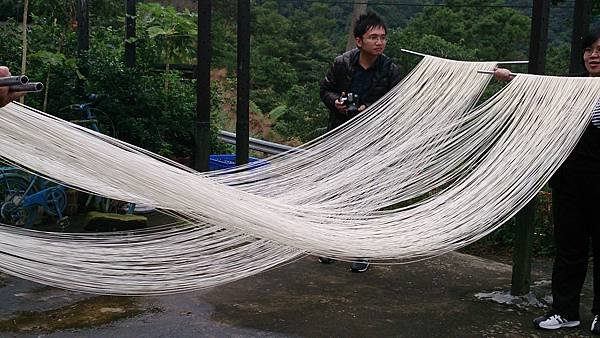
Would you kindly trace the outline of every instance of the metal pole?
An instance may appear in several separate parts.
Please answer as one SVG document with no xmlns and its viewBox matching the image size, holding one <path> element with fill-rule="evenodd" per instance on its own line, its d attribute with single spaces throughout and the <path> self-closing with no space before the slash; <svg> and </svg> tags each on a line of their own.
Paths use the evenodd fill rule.
<svg viewBox="0 0 600 338">
<path fill-rule="evenodd" d="M 589 29 L 590 20 L 591 4 L 591 0 L 576 0 L 574 5 L 573 24 L 571 47 L 570 60 L 569 72 L 573 74 L 583 72 L 584 68 L 582 62 L 582 43 L 583 37 Z"/>
<path fill-rule="evenodd" d="M 132 41 L 136 35 L 136 18 L 135 20 L 136 12 L 136 0 L 126 0 L 126 17 L 125 21 L 126 27 L 125 54 L 125 62 L 126 66 L 131 68 L 135 67 L 136 53 L 136 45 L 134 41 Z"/>
<path fill-rule="evenodd" d="M 529 57 L 528 72 L 531 74 L 544 74 L 545 70 L 545 61 L 548 38 L 548 28 L 549 18 L 550 0 L 534 0 L 533 5 L 532 26 L 530 40 Z"/>
<path fill-rule="evenodd" d="M 537 201 L 537 197 L 534 197 L 515 217 L 515 240 L 513 254 L 513 263 L 511 287 L 511 295 L 515 296 L 528 294 L 530 290 L 531 280 L 531 266 L 532 246 L 535 223 L 535 216 Z M 532 21 L 530 41 L 528 72 L 532 74 L 543 74 L 545 70 L 545 59 L 547 44 L 548 23 L 549 19 L 550 0 L 534 0 L 533 4 Z"/>
<path fill-rule="evenodd" d="M 430 55 L 426 54 L 410 50 L 406 49 L 401 49 L 401 52 L 418 56 L 425 57 Z M 529 62 L 530 61 L 523 60 L 521 61 L 497 61 L 497 64 L 528 64 Z M 492 74 L 493 74 L 493 72 L 489 73 Z M 482 73 L 484 72 L 482 71 L 481 71 Z"/>
<path fill-rule="evenodd" d="M 197 85 L 196 120 L 195 129 L 195 145 L 193 157 L 194 161 L 193 165 L 196 170 L 201 171 L 208 171 L 209 167 L 210 143 L 210 108 L 211 92 L 210 79 L 211 57 L 211 0 L 198 1 L 198 26 L 197 67 L 196 71 Z"/>
<path fill-rule="evenodd" d="M 237 34 L 238 38 L 237 49 L 237 109 L 236 132 L 237 137 L 236 148 L 236 164 L 240 165 L 248 163 L 249 151 L 249 115 L 250 59 L 250 0 L 238 0 L 238 23 Z"/>
</svg>

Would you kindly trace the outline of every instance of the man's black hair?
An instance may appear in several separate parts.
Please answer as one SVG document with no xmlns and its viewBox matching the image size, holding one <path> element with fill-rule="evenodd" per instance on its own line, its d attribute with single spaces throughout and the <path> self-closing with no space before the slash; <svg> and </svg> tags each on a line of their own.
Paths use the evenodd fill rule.
<svg viewBox="0 0 600 338">
<path fill-rule="evenodd" d="M 591 47 L 592 44 L 599 39 L 600 39 L 600 28 L 597 28 L 593 29 L 586 35 L 582 41 L 582 50 Z"/>
<path fill-rule="evenodd" d="M 369 12 L 361 15 L 357 20 L 355 24 L 354 31 L 354 37 L 361 37 L 369 30 L 376 27 L 382 27 L 385 31 L 387 35 L 387 27 L 383 19 L 373 12 Z"/>
</svg>

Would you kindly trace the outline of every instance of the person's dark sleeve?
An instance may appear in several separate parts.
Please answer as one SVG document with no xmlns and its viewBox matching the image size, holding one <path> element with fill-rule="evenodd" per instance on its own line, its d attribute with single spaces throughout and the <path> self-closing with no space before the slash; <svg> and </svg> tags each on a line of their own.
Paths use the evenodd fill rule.
<svg viewBox="0 0 600 338">
<path fill-rule="evenodd" d="M 331 112 L 337 112 L 337 108 L 335 106 L 335 102 L 341 94 L 336 76 L 336 63 L 334 62 L 331 66 L 325 77 L 320 84 L 320 97 L 323 102 Z"/>
<path fill-rule="evenodd" d="M 396 64 L 392 63 L 390 70 L 391 74 L 390 75 L 390 85 L 388 91 L 392 88 L 396 86 L 402 79 L 402 75 L 401 74 L 400 69 Z"/>
</svg>

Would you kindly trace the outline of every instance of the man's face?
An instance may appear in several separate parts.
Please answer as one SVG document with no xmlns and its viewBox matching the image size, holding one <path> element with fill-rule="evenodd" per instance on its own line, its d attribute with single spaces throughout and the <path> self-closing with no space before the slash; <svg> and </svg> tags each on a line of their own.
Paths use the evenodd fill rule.
<svg viewBox="0 0 600 338">
<path fill-rule="evenodd" d="M 356 37 L 356 45 L 361 49 L 361 53 L 364 53 L 376 56 L 382 54 L 385 48 L 387 43 L 387 39 L 386 32 L 384 28 L 380 26 L 376 27 L 373 27 L 366 32 L 362 37 Z"/>
</svg>

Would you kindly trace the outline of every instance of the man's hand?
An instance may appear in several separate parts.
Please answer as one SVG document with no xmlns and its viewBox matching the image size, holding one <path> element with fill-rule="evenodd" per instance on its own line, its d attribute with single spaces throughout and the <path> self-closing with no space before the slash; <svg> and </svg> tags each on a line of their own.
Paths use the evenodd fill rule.
<svg viewBox="0 0 600 338">
<path fill-rule="evenodd" d="M 506 82 L 511 80 L 512 78 L 510 70 L 503 68 L 495 68 L 494 71 L 494 76 L 497 80 Z"/>
<path fill-rule="evenodd" d="M 340 98 L 336 99 L 334 103 L 336 108 L 337 108 L 340 113 L 347 114 L 347 106 L 340 100 L 341 98 L 346 96 L 346 92 L 342 92 Z"/>
<path fill-rule="evenodd" d="M 340 113 L 347 114 L 347 109 L 348 109 L 346 105 L 338 99 L 336 99 L 335 103 L 335 107 L 337 108 Z"/>
<path fill-rule="evenodd" d="M 26 94 L 25 92 L 9 92 L 9 90 L 8 86 L 0 86 L 0 107 L 3 107 L 12 101 L 18 99 Z M 11 76 L 11 74 L 8 68 L 4 66 L 0 66 L 0 77 L 6 77 Z"/>
</svg>

